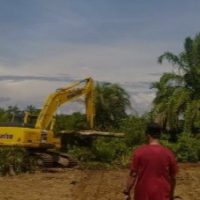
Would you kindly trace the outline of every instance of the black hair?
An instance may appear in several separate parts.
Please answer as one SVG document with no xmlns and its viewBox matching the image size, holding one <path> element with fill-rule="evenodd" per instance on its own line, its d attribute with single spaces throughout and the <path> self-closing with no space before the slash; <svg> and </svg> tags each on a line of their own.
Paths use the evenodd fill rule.
<svg viewBox="0 0 200 200">
<path fill-rule="evenodd" d="M 161 135 L 162 130 L 159 124 L 152 122 L 154 123 L 149 123 L 146 128 L 146 134 L 150 135 L 152 138 L 158 139 L 162 136 Z"/>
</svg>

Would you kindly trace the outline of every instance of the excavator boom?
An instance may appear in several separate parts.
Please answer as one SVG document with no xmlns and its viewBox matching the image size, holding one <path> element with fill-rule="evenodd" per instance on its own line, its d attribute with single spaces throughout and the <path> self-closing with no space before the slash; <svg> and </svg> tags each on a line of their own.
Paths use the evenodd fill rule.
<svg viewBox="0 0 200 200">
<path fill-rule="evenodd" d="M 53 93 L 48 96 L 40 112 L 36 122 L 35 127 L 36 128 L 43 130 L 48 130 L 54 115 L 57 109 L 64 104 L 72 101 L 82 96 L 85 96 L 86 112 L 87 119 L 90 128 L 93 128 L 94 110 L 94 90 L 93 81 L 90 77 L 81 81 L 77 81 L 66 87 L 60 88 L 58 89 Z M 83 86 L 81 85 L 84 84 Z"/>
</svg>

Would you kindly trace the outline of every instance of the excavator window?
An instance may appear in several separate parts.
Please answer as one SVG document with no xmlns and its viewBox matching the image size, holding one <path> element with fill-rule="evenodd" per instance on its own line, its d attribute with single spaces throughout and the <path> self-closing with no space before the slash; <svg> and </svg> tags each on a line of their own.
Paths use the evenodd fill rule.
<svg viewBox="0 0 200 200">
<path fill-rule="evenodd" d="M 38 115 L 32 115 L 28 113 L 23 112 L 19 112 L 21 113 L 13 114 L 10 122 L 2 122 L 1 121 L 0 126 L 4 126 L 19 127 L 28 127 L 33 128 L 35 125 Z"/>
</svg>

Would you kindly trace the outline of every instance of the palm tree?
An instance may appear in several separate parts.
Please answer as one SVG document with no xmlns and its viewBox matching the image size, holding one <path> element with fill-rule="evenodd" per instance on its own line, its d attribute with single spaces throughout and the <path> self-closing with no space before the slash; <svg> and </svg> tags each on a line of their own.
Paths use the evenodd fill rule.
<svg viewBox="0 0 200 200">
<path fill-rule="evenodd" d="M 200 46 L 200 34 L 197 34 L 193 39 L 189 37 L 185 38 L 184 49 L 180 54 L 176 55 L 170 52 L 166 52 L 158 58 L 158 62 L 162 64 L 163 61 L 166 60 L 174 66 L 178 71 L 171 73 L 164 73 L 161 77 L 159 82 L 153 83 L 152 87 L 156 89 L 156 96 L 154 100 L 154 114 L 157 118 L 160 123 L 166 127 L 171 128 L 176 128 L 178 125 L 179 117 L 183 115 L 184 121 L 184 130 L 187 132 L 191 132 L 194 127 L 200 125 L 200 124 L 196 123 L 198 121 L 199 123 L 200 109 Z"/>
<path fill-rule="evenodd" d="M 117 84 L 105 83 L 99 83 L 96 85 L 95 92 L 95 108 L 96 112 L 95 123 L 97 127 L 97 128 L 104 129 L 110 129 L 108 128 L 114 129 L 119 127 L 119 124 L 121 120 L 127 116 L 126 112 L 126 108 L 131 106 L 128 93 L 122 88 Z"/>
<path fill-rule="evenodd" d="M 25 109 L 25 111 L 33 115 L 35 114 L 35 115 L 39 113 L 39 109 L 38 109 L 33 105 L 28 105 Z"/>
</svg>

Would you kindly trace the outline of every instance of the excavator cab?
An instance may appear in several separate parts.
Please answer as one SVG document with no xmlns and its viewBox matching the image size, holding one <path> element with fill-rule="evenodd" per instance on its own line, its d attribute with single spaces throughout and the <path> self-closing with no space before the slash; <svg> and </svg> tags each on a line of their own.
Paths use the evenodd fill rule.
<svg viewBox="0 0 200 200">
<path fill-rule="evenodd" d="M 32 114 L 28 112 L 19 112 L 21 113 L 14 114 L 13 113 L 12 118 L 10 122 L 7 122 L 7 126 L 8 125 L 19 127 L 24 127 L 33 128 L 35 127 L 38 116 L 38 114 Z M 53 130 L 53 129 L 55 122 L 55 117 L 53 116 L 50 124 L 48 128 L 46 129 L 49 130 Z"/>
<path fill-rule="evenodd" d="M 24 127 L 28 127 L 33 128 L 35 126 L 37 119 L 38 115 L 34 115 L 29 113 L 30 112 L 19 112 L 21 113 L 14 114 L 13 113 L 12 118 L 10 122 L 7 123 L 11 125 L 12 125 L 12 124 L 18 127 L 19 125 L 19 127 L 23 126 Z"/>
</svg>

